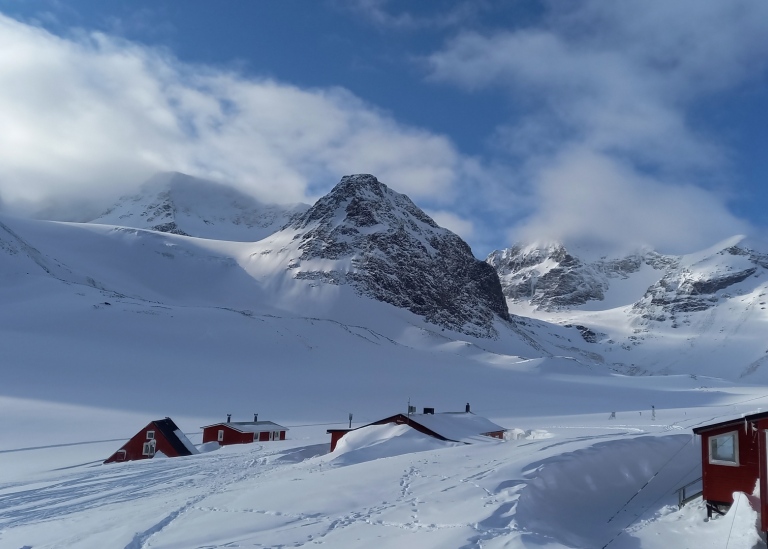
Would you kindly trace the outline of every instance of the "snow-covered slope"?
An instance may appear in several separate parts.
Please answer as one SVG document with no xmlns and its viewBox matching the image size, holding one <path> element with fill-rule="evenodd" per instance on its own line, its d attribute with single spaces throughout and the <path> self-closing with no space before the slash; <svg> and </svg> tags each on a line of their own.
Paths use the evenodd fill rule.
<svg viewBox="0 0 768 549">
<path fill-rule="evenodd" d="M 764 364 L 768 364 L 768 353 L 760 335 L 768 318 L 766 306 L 768 256 L 762 244 L 735 236 L 704 251 L 682 256 L 667 256 L 646 249 L 623 257 L 586 261 L 569 252 L 560 244 L 517 246 L 491 254 L 487 260 L 499 273 L 511 312 L 572 328 L 579 348 L 592 351 L 606 363 L 622 371 L 718 375 L 733 378 L 748 376 L 765 379 Z"/>
<path fill-rule="evenodd" d="M 740 359 L 762 339 L 753 315 L 740 328 L 723 304 L 740 311 L 737 300 L 758 291 L 760 267 L 744 279 L 713 291 L 723 302 L 704 310 L 674 311 L 679 326 L 626 348 L 606 341 L 604 334 L 672 324 L 657 317 L 678 302 L 668 297 L 673 281 L 652 292 L 642 311 L 632 309 L 655 283 L 679 270 L 680 287 L 700 292 L 705 273 L 746 272 L 759 254 L 736 252 L 735 243 L 702 254 L 680 258 L 667 270 L 648 265 L 607 280 L 602 299 L 616 307 L 603 312 L 592 299 L 574 307 L 533 312 L 572 327 L 506 315 L 497 275 L 474 259 L 459 238 L 438 227 L 406 198 L 369 179 L 351 178 L 293 223 L 258 242 L 223 241 L 103 224 L 56 223 L 0 217 L 0 547 L 72 548 L 300 547 L 320 544 L 345 549 L 356 547 L 598 547 L 648 549 L 691 546 L 751 549 L 755 543 L 754 516 L 744 496 L 726 518 L 706 524 L 701 503 L 677 511 L 675 489 L 698 476 L 696 464 L 702 452 L 689 435 L 692 426 L 768 406 L 763 387 L 702 376 L 621 376 L 610 370 L 612 356 L 647 361 L 673 354 L 684 371 L 722 371 L 721 357 Z M 225 448 L 193 456 L 106 466 L 100 463 L 148 421 L 170 415 L 195 444 L 201 441 L 199 426 L 222 420 L 230 412 L 236 422 L 256 414 L 289 427 L 290 440 Z M 467 445 L 444 444 L 392 425 L 358 433 L 329 455 L 327 427 L 346 427 L 350 411 L 357 427 L 403 411 L 409 402 L 443 411 L 471 409 L 516 433 L 509 441 Z M 741 339 L 739 350 L 723 335 L 721 353 L 686 352 L 690 342 L 670 335 L 708 330 L 698 316 L 716 311 L 709 336 L 730 321 Z M 760 381 L 766 373 L 759 367 L 747 380 Z"/>
<path fill-rule="evenodd" d="M 264 204 L 232 187 L 174 172 L 158 174 L 145 183 L 137 194 L 123 197 L 109 209 L 91 222 L 95 223 L 139 228 L 219 240 L 242 241 L 257 241 L 276 231 L 309 208 L 306 204 L 286 205 Z"/>
</svg>

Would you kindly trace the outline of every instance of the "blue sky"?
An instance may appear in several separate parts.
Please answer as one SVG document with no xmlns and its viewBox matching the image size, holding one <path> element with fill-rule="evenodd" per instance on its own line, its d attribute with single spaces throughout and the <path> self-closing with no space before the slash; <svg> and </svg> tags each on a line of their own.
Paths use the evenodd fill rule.
<svg viewBox="0 0 768 549">
<path fill-rule="evenodd" d="M 10 211 L 86 214 L 131 190 L 155 171 L 174 170 L 228 182 L 266 201 L 309 202 L 328 191 L 345 173 L 368 172 L 410 197 L 439 222 L 464 236 L 479 257 L 519 240 L 557 239 L 611 251 L 647 244 L 667 253 L 691 252 L 734 234 L 761 234 L 768 176 L 768 4 L 762 0 L 580 2 L 335 0 L 202 2 L 60 0 L 0 0 L 0 204 Z"/>
</svg>

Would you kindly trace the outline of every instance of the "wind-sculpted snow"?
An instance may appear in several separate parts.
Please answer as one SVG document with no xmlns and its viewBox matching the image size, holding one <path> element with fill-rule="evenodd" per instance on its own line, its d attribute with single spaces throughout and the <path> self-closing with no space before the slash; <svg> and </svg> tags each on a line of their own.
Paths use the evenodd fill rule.
<svg viewBox="0 0 768 549">
<path fill-rule="evenodd" d="M 457 235 L 440 227 L 406 196 L 393 191 L 370 175 L 345 176 L 335 188 L 286 229 L 296 231 L 294 241 L 298 243 L 299 259 L 290 266 L 295 270 L 295 278 L 315 280 L 333 284 L 350 284 L 361 294 L 411 311 L 440 326 L 480 337 L 488 337 L 496 334 L 493 324 L 496 318 L 510 320 L 497 275 L 492 267 L 474 257 L 468 245 Z M 311 267 L 313 260 L 331 260 L 347 267 L 332 269 L 326 267 L 320 270 Z"/>
</svg>

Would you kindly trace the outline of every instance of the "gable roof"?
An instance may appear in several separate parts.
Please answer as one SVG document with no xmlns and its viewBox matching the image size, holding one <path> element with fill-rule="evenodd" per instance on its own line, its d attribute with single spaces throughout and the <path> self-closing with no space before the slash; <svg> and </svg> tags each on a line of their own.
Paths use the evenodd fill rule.
<svg viewBox="0 0 768 549">
<path fill-rule="evenodd" d="M 487 439 L 486 434 L 497 432 L 503 432 L 507 430 L 485 418 L 471 413 L 460 412 L 456 413 L 448 412 L 447 413 L 425 414 L 413 414 L 408 417 L 409 421 L 416 422 L 434 432 L 439 434 L 447 440 L 469 443 Z"/>
<path fill-rule="evenodd" d="M 256 422 L 222 422 L 208 425 L 201 428 L 204 429 L 220 426 L 225 426 L 242 433 L 248 432 L 253 433 L 273 431 L 286 431 L 290 429 L 270 421 L 258 421 Z"/>
<path fill-rule="evenodd" d="M 194 455 L 198 453 L 197 449 L 181 431 L 175 423 L 168 417 L 161 420 L 155 420 L 152 423 L 163 435 L 167 441 L 177 453 L 180 456 Z"/>
<path fill-rule="evenodd" d="M 716 423 L 699 426 L 692 429 L 695 434 L 701 434 L 711 430 L 717 429 L 746 422 L 752 422 L 768 418 L 768 412 L 763 412 L 746 415 L 743 415 L 727 420 Z"/>
</svg>

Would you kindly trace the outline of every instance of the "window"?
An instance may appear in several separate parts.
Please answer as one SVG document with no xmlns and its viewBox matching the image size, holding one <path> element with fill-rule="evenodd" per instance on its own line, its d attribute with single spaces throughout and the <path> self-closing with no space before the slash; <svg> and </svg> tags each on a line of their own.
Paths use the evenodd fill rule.
<svg viewBox="0 0 768 549">
<path fill-rule="evenodd" d="M 224 430 L 218 430 L 217 439 L 218 442 L 222 442 L 224 439 Z"/>
<path fill-rule="evenodd" d="M 143 443 L 142 455 L 152 457 L 155 455 L 156 443 L 154 439 L 147 442 Z"/>
<path fill-rule="evenodd" d="M 151 430 L 146 432 L 146 439 L 149 440 L 153 440 L 155 437 L 155 431 Z"/>
<path fill-rule="evenodd" d="M 715 464 L 737 466 L 739 465 L 738 458 L 738 432 L 734 431 L 725 434 L 709 437 L 709 462 Z"/>
</svg>

